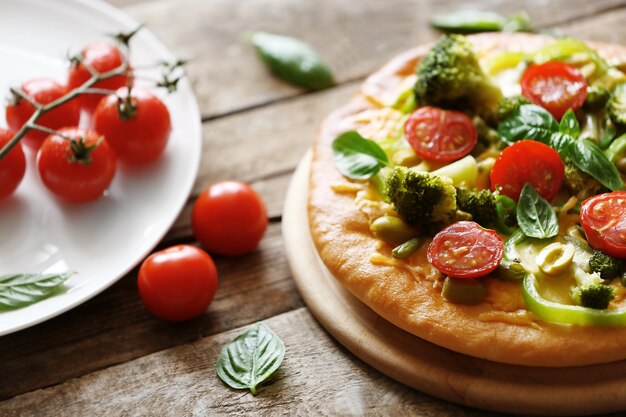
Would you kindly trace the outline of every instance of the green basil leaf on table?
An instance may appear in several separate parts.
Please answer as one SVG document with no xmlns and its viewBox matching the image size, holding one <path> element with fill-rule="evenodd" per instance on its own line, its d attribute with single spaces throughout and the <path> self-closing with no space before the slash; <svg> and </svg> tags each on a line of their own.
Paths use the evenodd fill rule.
<svg viewBox="0 0 626 417">
<path fill-rule="evenodd" d="M 507 19 L 495 12 L 475 10 L 460 10 L 458 11 L 446 14 L 435 15 L 430 21 L 431 26 L 437 29 L 447 32 L 455 32 L 464 33 L 488 31 L 501 31 Z"/>
<path fill-rule="evenodd" d="M 366 179 L 370 178 L 378 173 L 380 169 L 389 164 L 387 156 L 382 148 L 375 142 L 365 138 L 355 131 L 348 131 L 337 137 L 333 142 L 332 146 L 335 166 L 345 176 L 352 179 Z"/>
<path fill-rule="evenodd" d="M 259 32 L 253 35 L 251 40 L 257 52 L 261 58 L 276 76 L 292 84 L 312 90 L 319 90 L 328 88 L 334 85 L 333 77 L 330 69 L 309 45 L 299 40 L 290 37 Z"/>
<path fill-rule="evenodd" d="M 49 297 L 62 291 L 64 282 L 74 273 L 69 272 L 59 274 L 55 273 L 49 274 L 13 274 L 0 276 L 0 311 L 18 309 L 30 305 Z"/>
<path fill-rule="evenodd" d="M 602 185 L 613 191 L 618 190 L 623 190 L 624 186 L 619 173 L 614 164 L 610 161 L 597 144 L 588 140 L 578 140 L 571 146 L 570 153 L 570 157 L 576 166 L 599 181 Z"/>
<path fill-rule="evenodd" d="M 567 134 L 571 136 L 575 139 L 580 135 L 580 125 L 573 110 L 570 107 L 563 116 L 559 125 L 559 131 L 563 133 Z"/>
<path fill-rule="evenodd" d="M 239 335 L 224 347 L 217 360 L 216 371 L 221 380 L 229 386 L 235 389 L 249 389 L 252 394 L 256 394 L 258 386 L 270 378 L 275 371 L 279 368 L 284 358 L 285 348 L 281 339 L 263 324 L 258 324 L 251 329 Z"/>
<path fill-rule="evenodd" d="M 516 109 L 509 117 L 501 122 L 498 127 L 498 133 L 510 144 L 517 141 L 525 139 L 532 139 L 540 141 L 544 143 L 548 143 L 552 134 L 559 131 L 559 124 L 549 112 L 541 107 L 533 104 L 525 104 Z"/>
<path fill-rule="evenodd" d="M 559 229 L 558 221 L 555 212 L 550 203 L 541 196 L 530 183 L 527 182 L 522 189 L 518 203 L 516 212 L 519 227 L 526 236 L 541 239 L 557 236 Z"/>
</svg>

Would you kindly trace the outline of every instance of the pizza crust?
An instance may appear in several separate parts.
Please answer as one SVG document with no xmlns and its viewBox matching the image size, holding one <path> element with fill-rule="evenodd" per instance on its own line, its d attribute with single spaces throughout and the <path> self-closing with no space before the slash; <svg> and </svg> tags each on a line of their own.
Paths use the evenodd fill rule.
<svg viewBox="0 0 626 417">
<path fill-rule="evenodd" d="M 547 323 L 534 318 L 524 307 L 519 284 L 487 278 L 488 296 L 485 302 L 475 306 L 458 305 L 444 301 L 436 282 L 429 278 L 434 272 L 424 257 L 425 243 L 420 252 L 408 258 L 415 268 L 372 263 L 371 256 L 379 252 L 383 255 L 392 249 L 385 245 L 379 249 L 380 242 L 371 235 L 367 216 L 357 208 L 353 194 L 335 192 L 332 186 L 346 181 L 334 167 L 331 143 L 338 134 L 357 127 L 351 117 L 367 109 L 374 109 L 393 101 L 403 80 L 414 72 L 415 64 L 430 46 L 423 46 L 402 54 L 366 80 L 359 95 L 327 118 L 313 147 L 308 210 L 312 237 L 322 260 L 331 273 L 353 294 L 386 320 L 412 334 L 435 344 L 457 352 L 493 361 L 528 366 L 569 367 L 616 361 L 626 358 L 626 328 L 582 327 Z M 469 35 L 479 53 L 507 50 L 531 52 L 554 40 L 550 37 L 527 34 L 496 34 Z M 626 47 L 596 43 L 591 45 L 610 62 L 626 61 Z M 504 310 L 506 314 L 499 318 L 493 307 Z M 493 294 L 507 294 L 499 297 Z"/>
</svg>

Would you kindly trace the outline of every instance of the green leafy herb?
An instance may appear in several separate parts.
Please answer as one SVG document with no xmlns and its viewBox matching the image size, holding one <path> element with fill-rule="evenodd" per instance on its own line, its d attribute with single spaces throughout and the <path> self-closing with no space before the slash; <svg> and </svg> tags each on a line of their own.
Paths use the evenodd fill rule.
<svg viewBox="0 0 626 417">
<path fill-rule="evenodd" d="M 549 145 L 557 151 L 562 159 L 564 159 L 569 156 L 571 146 L 576 142 L 576 139 L 568 134 L 560 132 L 555 132 L 550 136 Z"/>
<path fill-rule="evenodd" d="M 544 143 L 549 143 L 552 134 L 559 131 L 559 124 L 549 112 L 541 107 L 533 104 L 525 104 L 514 110 L 510 117 L 501 122 L 498 127 L 498 132 L 505 140 L 508 144 L 524 139 L 532 139 L 540 141 Z"/>
<path fill-rule="evenodd" d="M 355 131 L 349 131 L 337 137 L 333 142 L 332 146 L 335 166 L 345 176 L 352 179 L 368 179 L 378 173 L 380 169 L 389 164 L 387 156 L 382 148 L 375 142 L 365 138 Z"/>
<path fill-rule="evenodd" d="M 332 74 L 329 68 L 309 45 L 299 40 L 290 37 L 259 32 L 253 35 L 251 40 L 261 58 L 276 76 L 292 84 L 313 90 L 318 90 L 328 88 L 334 85 Z"/>
<path fill-rule="evenodd" d="M 450 13 L 437 15 L 432 18 L 430 22 L 431 26 L 442 31 L 452 33 L 469 33 L 489 31 L 504 31 L 508 32 L 529 31 L 533 30 L 527 14 L 523 11 L 515 13 L 508 18 L 494 12 L 468 9 L 464 9 Z"/>
<path fill-rule="evenodd" d="M 579 140 L 574 142 L 570 149 L 570 157 L 576 166 L 599 181 L 602 185 L 613 191 L 618 190 L 623 190 L 624 188 L 619 172 L 615 166 L 605 155 L 598 145 L 591 141 L 587 140 Z"/>
<path fill-rule="evenodd" d="M 563 115 L 559 127 L 559 132 L 567 134 L 571 136 L 575 139 L 580 135 L 580 126 L 575 114 L 571 108 Z"/>
<path fill-rule="evenodd" d="M 223 382 L 235 389 L 249 389 L 252 394 L 256 394 L 258 386 L 271 377 L 274 372 L 279 368 L 284 358 L 285 348 L 281 339 L 263 324 L 258 324 L 250 330 L 238 336 L 223 348 L 217 360 L 216 367 L 217 374 Z"/>
<path fill-rule="evenodd" d="M 558 221 L 554 210 L 548 201 L 543 198 L 528 181 L 524 186 L 520 195 L 517 207 L 517 218 L 519 227 L 526 236 L 542 239 L 553 237 L 557 235 L 559 230 Z"/>
<path fill-rule="evenodd" d="M 68 272 L 60 274 L 15 274 L 0 276 L 0 311 L 21 308 L 30 305 L 62 291 L 64 282 L 74 273 Z"/>
</svg>

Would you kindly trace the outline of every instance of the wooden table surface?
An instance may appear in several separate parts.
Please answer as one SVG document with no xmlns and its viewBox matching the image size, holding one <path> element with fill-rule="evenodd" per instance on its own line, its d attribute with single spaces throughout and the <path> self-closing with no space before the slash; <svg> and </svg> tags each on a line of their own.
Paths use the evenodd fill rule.
<svg viewBox="0 0 626 417">
<path fill-rule="evenodd" d="M 536 0 L 527 2 L 487 0 L 154 0 L 110 0 L 146 26 L 178 56 L 191 59 L 187 70 L 199 103 L 203 124 L 203 156 L 199 174 L 187 205 L 159 248 L 178 243 L 195 243 L 190 228 L 190 212 L 195 196 L 207 185 L 221 178 L 236 178 L 250 182 L 262 195 L 269 209 L 270 226 L 257 252 L 238 258 L 215 257 L 221 278 L 216 298 L 204 316 L 185 323 L 170 324 L 154 318 L 142 305 L 136 289 L 136 269 L 103 293 L 71 311 L 34 327 L 0 338 L 0 416 L 75 416 L 291 415 L 494 416 L 499 415 L 452 404 L 407 388 L 379 373 L 335 342 L 316 322 L 303 303 L 292 281 L 281 235 L 281 214 L 285 192 L 294 168 L 310 144 L 323 117 L 355 94 L 364 78 L 399 52 L 436 38 L 438 34 L 426 25 L 429 15 L 458 9 L 460 5 L 509 13 L 525 7 L 537 28 L 559 28 L 568 34 L 584 39 L 626 43 L 626 2 L 618 0 Z M 287 355 L 275 383 L 256 396 L 225 387 L 215 374 L 215 359 L 222 346 L 248 326 L 263 319 L 286 343 Z M 307 93 L 275 80 L 267 72 L 242 34 L 256 29 L 295 36 L 312 44 L 332 67 L 339 85 L 323 92 Z"/>
</svg>

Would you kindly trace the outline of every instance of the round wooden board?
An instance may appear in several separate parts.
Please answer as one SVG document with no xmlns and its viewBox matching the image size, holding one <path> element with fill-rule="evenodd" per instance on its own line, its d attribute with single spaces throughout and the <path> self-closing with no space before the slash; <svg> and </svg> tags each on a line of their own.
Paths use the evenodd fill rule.
<svg viewBox="0 0 626 417">
<path fill-rule="evenodd" d="M 575 416 L 626 410 L 626 361 L 584 367 L 556 368 L 525 367 L 492 362 L 467 356 L 439 347 L 399 329 L 379 316 L 342 287 L 325 267 L 318 255 L 310 235 L 307 212 L 308 180 L 310 157 L 308 153 L 300 164 L 291 182 L 284 207 L 283 232 L 288 259 L 298 288 L 310 311 L 327 331 L 354 354 L 386 375 L 420 391 L 460 404 L 495 411 L 522 414 Z"/>
</svg>

